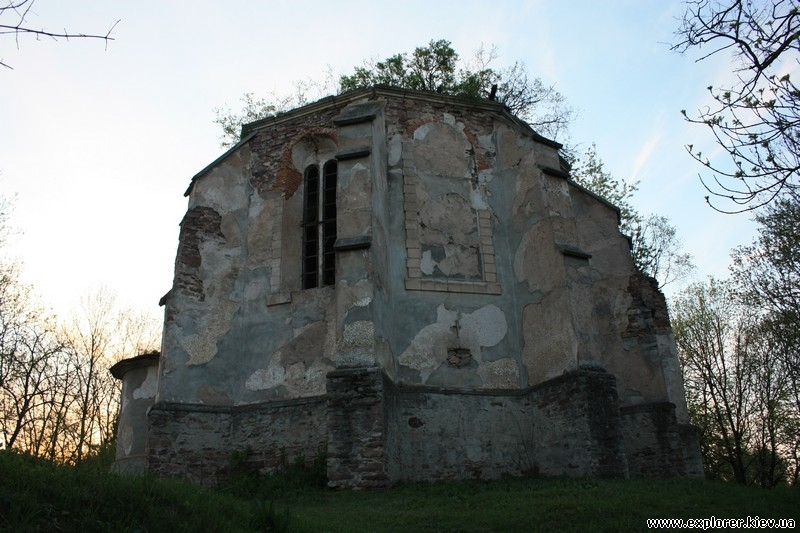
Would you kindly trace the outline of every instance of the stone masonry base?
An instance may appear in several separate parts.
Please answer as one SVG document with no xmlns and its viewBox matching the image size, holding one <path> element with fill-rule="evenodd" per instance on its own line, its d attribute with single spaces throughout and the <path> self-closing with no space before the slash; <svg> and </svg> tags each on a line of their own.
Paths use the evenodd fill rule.
<svg viewBox="0 0 800 533">
<path fill-rule="evenodd" d="M 396 386 L 378 367 L 338 369 L 327 375 L 327 396 L 228 408 L 175 404 L 156 404 L 149 414 L 148 471 L 157 476 L 186 478 L 199 483 L 214 483 L 228 474 L 234 454 L 240 458 L 240 465 L 265 473 L 302 455 L 309 463 L 322 452 L 326 455 L 329 487 L 340 489 L 384 487 L 398 481 L 418 481 L 473 478 L 490 479 L 529 474 L 605 477 L 703 476 L 694 428 L 677 424 L 672 403 L 646 404 L 619 408 L 614 376 L 598 370 L 577 370 L 528 389 L 492 391 L 460 390 L 429 387 Z"/>
</svg>

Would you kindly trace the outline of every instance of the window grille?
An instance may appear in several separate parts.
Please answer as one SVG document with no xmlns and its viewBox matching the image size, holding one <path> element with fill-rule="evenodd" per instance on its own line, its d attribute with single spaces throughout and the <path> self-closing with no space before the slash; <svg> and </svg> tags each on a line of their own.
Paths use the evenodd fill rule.
<svg viewBox="0 0 800 533">
<path fill-rule="evenodd" d="M 303 257 L 302 288 L 306 289 L 321 286 L 333 285 L 335 281 L 335 259 L 334 246 L 336 239 L 336 197 L 337 165 L 336 161 L 329 161 L 323 166 L 322 177 L 318 166 L 314 165 L 307 167 L 305 174 L 305 192 L 303 216 Z"/>
</svg>

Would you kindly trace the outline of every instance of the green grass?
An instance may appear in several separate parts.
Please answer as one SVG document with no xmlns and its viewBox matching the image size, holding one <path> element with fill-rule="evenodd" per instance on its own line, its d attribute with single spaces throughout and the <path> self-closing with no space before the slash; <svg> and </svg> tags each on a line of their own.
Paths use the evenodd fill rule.
<svg viewBox="0 0 800 533">
<path fill-rule="evenodd" d="M 146 531 L 150 532 L 211 531 L 276 531 L 287 530 L 312 532 L 453 531 L 645 531 L 647 518 L 740 518 L 751 516 L 800 519 L 800 490 L 785 488 L 766 490 L 697 480 L 603 480 L 531 478 L 486 482 L 475 481 L 426 484 L 402 484 L 387 490 L 333 492 L 325 489 L 322 465 L 287 465 L 280 474 L 264 479 L 241 473 L 214 489 L 144 477 L 122 477 L 109 474 L 102 464 L 75 467 L 59 467 L 13 453 L 0 453 L 0 531 Z"/>
</svg>

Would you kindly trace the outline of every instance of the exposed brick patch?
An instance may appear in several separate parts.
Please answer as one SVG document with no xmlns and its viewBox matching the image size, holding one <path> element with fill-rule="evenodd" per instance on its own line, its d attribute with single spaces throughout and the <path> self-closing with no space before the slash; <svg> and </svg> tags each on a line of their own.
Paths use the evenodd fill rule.
<svg viewBox="0 0 800 533">
<path fill-rule="evenodd" d="M 293 167 L 291 151 L 291 147 L 286 147 L 281 157 L 280 164 L 274 183 L 273 190 L 277 190 L 283 192 L 284 198 L 288 199 L 297 191 L 302 184 L 303 180 L 303 175 Z"/>
<path fill-rule="evenodd" d="M 283 192 L 286 199 L 291 198 L 303 183 L 303 176 L 301 172 L 294 168 L 292 160 L 292 150 L 298 143 L 306 141 L 313 142 L 316 137 L 326 137 L 332 139 L 336 144 L 337 140 L 337 133 L 335 129 L 327 127 L 318 126 L 307 129 L 301 133 L 285 146 L 282 152 L 278 171 L 277 172 L 275 182 L 272 189 Z"/>
<path fill-rule="evenodd" d="M 286 122 L 278 122 L 268 128 L 261 129 L 251 142 L 251 185 L 265 198 L 270 192 L 283 191 L 285 198 L 290 198 L 302 184 L 302 174 L 298 169 L 294 169 L 291 160 L 291 152 L 294 145 L 303 140 L 315 136 L 325 136 L 337 141 L 336 129 L 332 126 L 334 117 L 339 113 L 340 109 L 333 108 L 316 114 L 311 114 Z"/>
<path fill-rule="evenodd" d="M 202 241 L 210 239 L 220 239 L 224 241 L 224 236 L 221 230 L 221 215 L 212 208 L 203 206 L 196 206 L 188 211 L 181 223 L 180 242 L 177 258 L 179 263 L 196 268 L 200 266 L 201 260 L 199 246 Z"/>
<path fill-rule="evenodd" d="M 667 307 L 665 298 L 659 289 L 655 279 L 642 273 L 638 272 L 631 276 L 629 281 L 628 292 L 632 299 L 631 305 L 628 311 L 628 326 L 622 334 L 623 338 L 640 337 L 656 334 L 669 334 L 671 329 Z"/>
<path fill-rule="evenodd" d="M 204 242 L 215 240 L 222 244 L 226 241 L 221 229 L 221 215 L 212 208 L 203 206 L 196 206 L 188 211 L 181 223 L 181 228 L 176 263 L 176 272 L 173 290 L 179 291 L 183 294 L 201 301 L 204 301 L 203 283 L 197 276 L 197 270 L 203 261 L 200 252 L 200 244 Z"/>
</svg>

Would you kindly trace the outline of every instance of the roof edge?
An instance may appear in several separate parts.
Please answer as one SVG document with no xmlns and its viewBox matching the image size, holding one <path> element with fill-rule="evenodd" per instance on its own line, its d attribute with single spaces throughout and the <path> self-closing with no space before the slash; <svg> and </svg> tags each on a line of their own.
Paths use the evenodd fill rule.
<svg viewBox="0 0 800 533">
<path fill-rule="evenodd" d="M 342 93 L 325 97 L 306 105 L 269 117 L 243 125 L 242 130 L 242 136 L 249 135 L 261 128 L 279 124 L 285 121 L 293 120 L 329 107 L 342 108 L 353 102 L 366 97 L 372 101 L 380 96 L 405 99 L 424 100 L 461 106 L 486 112 L 492 112 L 502 116 L 511 122 L 523 128 L 534 140 L 560 150 L 563 145 L 536 132 L 528 123 L 511 113 L 507 106 L 499 102 L 486 99 L 477 99 L 464 96 L 452 95 L 404 88 L 388 85 L 379 84 L 371 86 L 355 89 Z"/>
<path fill-rule="evenodd" d="M 154 351 L 149 353 L 145 353 L 140 355 L 119 361 L 108 370 L 117 379 L 122 379 L 128 371 L 137 368 L 149 366 L 157 364 L 160 358 L 160 352 Z"/>
<path fill-rule="evenodd" d="M 512 113 L 507 106 L 500 102 L 486 99 L 477 99 L 463 96 L 444 94 L 428 91 L 415 90 L 388 85 L 379 84 L 373 86 L 355 89 L 340 94 L 324 97 L 316 101 L 273 116 L 242 125 L 242 139 L 235 144 L 192 177 L 190 184 L 184 194 L 185 197 L 190 195 L 197 180 L 202 177 L 229 156 L 256 136 L 259 130 L 303 117 L 330 108 L 341 109 L 352 103 L 363 99 L 374 100 L 381 97 L 433 101 L 496 114 L 519 128 L 536 141 L 560 151 L 563 145 L 536 132 L 529 124 Z"/>
<path fill-rule="evenodd" d="M 248 135 L 232 146 L 226 151 L 192 177 L 190 184 L 184 194 L 184 197 L 189 196 L 193 188 L 196 181 L 220 163 L 235 151 L 239 149 L 242 146 L 248 143 L 256 134 L 255 132 Z"/>
</svg>

